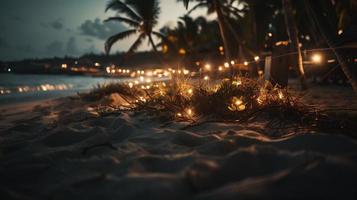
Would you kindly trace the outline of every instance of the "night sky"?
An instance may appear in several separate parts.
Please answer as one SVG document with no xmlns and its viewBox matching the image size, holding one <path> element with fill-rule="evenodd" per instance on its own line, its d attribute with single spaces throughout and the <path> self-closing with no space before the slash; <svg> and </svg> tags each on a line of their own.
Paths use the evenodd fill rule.
<svg viewBox="0 0 357 200">
<path fill-rule="evenodd" d="M 1 0 L 0 7 L 0 60 L 17 60 L 27 58 L 38 58 L 69 55 L 70 56 L 79 56 L 85 53 L 98 53 L 103 52 L 104 42 L 107 37 L 127 28 L 119 23 L 103 23 L 103 20 L 110 16 L 115 16 L 113 12 L 104 13 L 108 0 Z M 167 24 L 175 25 L 178 18 L 187 12 L 182 4 L 176 2 L 176 0 L 160 0 L 161 9 L 160 22 L 156 30 Z M 127 50 L 134 38 L 128 40 L 122 41 L 116 44 L 113 48 L 113 52 Z M 205 13 L 204 9 L 195 13 L 194 17 Z M 143 46 L 140 50 L 146 50 L 149 48 L 145 42 Z"/>
</svg>

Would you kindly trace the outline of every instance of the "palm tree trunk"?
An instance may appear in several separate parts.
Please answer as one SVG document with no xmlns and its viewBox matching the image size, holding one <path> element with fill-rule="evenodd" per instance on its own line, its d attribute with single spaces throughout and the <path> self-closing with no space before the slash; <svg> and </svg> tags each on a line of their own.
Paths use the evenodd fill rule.
<svg viewBox="0 0 357 200">
<path fill-rule="evenodd" d="M 316 24 L 316 25 L 320 32 L 323 38 L 326 42 L 329 48 L 332 49 L 333 52 L 337 60 L 340 65 L 342 70 L 349 81 L 355 93 L 357 94 L 357 78 L 355 75 L 348 66 L 348 65 L 343 57 L 343 53 L 337 51 L 330 41 L 329 37 L 327 35 L 324 30 L 324 29 L 311 6 L 309 1 L 305 1 L 306 4 L 309 12 L 313 18 L 315 20 Z"/>
<path fill-rule="evenodd" d="M 232 58 L 231 52 L 228 44 L 229 42 L 226 29 L 224 22 L 225 17 L 224 17 L 219 0 L 213 0 L 213 2 L 218 19 L 218 23 L 220 31 L 220 34 L 223 42 L 225 55 L 226 61 L 228 61 L 229 62 Z M 234 74 L 234 70 L 232 66 L 231 68 L 231 75 L 233 78 Z"/>
<path fill-rule="evenodd" d="M 298 34 L 297 26 L 294 17 L 293 12 L 292 5 L 290 0 L 282 0 L 282 4 L 284 9 L 284 15 L 285 23 L 287 28 L 287 32 L 289 36 L 291 43 L 292 48 L 297 51 L 297 58 L 298 64 L 296 69 L 300 80 L 301 89 L 303 90 L 307 89 L 306 83 L 305 80 L 305 76 L 303 64 L 302 54 L 301 49 L 299 43 L 300 45 Z"/>
<path fill-rule="evenodd" d="M 160 55 L 154 42 L 151 34 L 150 34 L 148 35 L 147 35 L 149 39 L 150 43 L 153 48 L 155 54 L 157 58 L 162 65 L 166 67 L 167 66 Z"/>
</svg>

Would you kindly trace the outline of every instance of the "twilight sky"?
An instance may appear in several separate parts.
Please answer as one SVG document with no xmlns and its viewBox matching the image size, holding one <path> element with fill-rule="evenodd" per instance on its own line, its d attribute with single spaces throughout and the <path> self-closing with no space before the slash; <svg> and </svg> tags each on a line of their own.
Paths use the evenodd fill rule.
<svg viewBox="0 0 357 200">
<path fill-rule="evenodd" d="M 107 37 L 115 33 L 127 29 L 123 25 L 114 22 L 103 24 L 103 20 L 110 16 L 115 16 L 113 12 L 104 13 L 108 0 L 1 0 L 0 5 L 0 60 L 16 60 L 26 58 L 38 58 L 69 55 L 76 56 L 91 52 L 98 53 L 103 52 L 104 42 Z M 160 23 L 157 29 L 167 24 L 176 24 L 178 17 L 186 13 L 182 4 L 176 2 L 176 0 L 160 0 L 161 10 Z M 118 51 L 126 51 L 135 37 L 116 44 L 113 48 L 113 52 Z M 194 13 L 194 16 L 205 14 L 205 10 L 201 10 Z M 141 49 L 142 51 L 148 49 L 146 41 Z"/>
</svg>

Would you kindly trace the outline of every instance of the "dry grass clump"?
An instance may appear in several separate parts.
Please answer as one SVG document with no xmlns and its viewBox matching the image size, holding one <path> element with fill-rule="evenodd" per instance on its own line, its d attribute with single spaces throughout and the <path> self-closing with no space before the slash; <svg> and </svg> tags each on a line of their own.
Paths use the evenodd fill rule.
<svg viewBox="0 0 357 200">
<path fill-rule="evenodd" d="M 191 122 L 191 125 L 200 124 L 206 122 L 227 122 L 231 123 L 244 122 L 255 120 L 262 120 L 267 123 L 267 128 L 275 129 L 298 128 L 306 128 L 312 130 L 319 130 L 331 132 L 330 129 L 337 130 L 343 130 L 352 136 L 357 126 L 349 120 L 333 118 L 329 116 L 326 112 L 318 110 L 316 108 L 302 104 L 298 99 L 289 94 L 287 90 L 281 89 L 270 84 L 269 82 L 241 77 L 237 77 L 233 80 L 223 80 L 217 84 L 213 81 L 211 82 L 197 83 L 193 80 L 189 80 L 182 78 L 176 78 L 167 82 L 137 83 L 114 83 L 99 86 L 87 94 L 79 94 L 84 99 L 90 101 L 97 101 L 116 92 L 126 101 L 127 105 L 118 105 L 116 109 L 127 109 L 137 112 L 143 112 L 157 117 L 167 122 L 176 121 L 182 121 Z"/>
<path fill-rule="evenodd" d="M 127 84 L 121 83 L 109 83 L 107 84 L 99 85 L 99 84 L 88 93 L 80 94 L 78 94 L 81 98 L 87 101 L 96 101 L 101 99 L 106 96 L 108 96 L 112 94 L 117 93 L 125 97 L 130 97 L 128 98 L 134 99 L 141 95 L 142 95 L 142 91 L 135 87 L 130 88 Z"/>
<path fill-rule="evenodd" d="M 147 84 L 130 85 L 128 84 L 110 84 L 98 87 L 89 93 L 81 97 L 87 100 L 98 100 L 103 97 L 114 93 L 118 93 L 130 103 L 130 109 L 137 111 L 145 111 L 150 114 L 156 115 L 167 120 L 187 121 L 194 122 L 210 119 L 233 120 L 246 121 L 260 117 L 267 117 L 284 121 L 301 121 L 302 117 L 307 111 L 304 106 L 301 105 L 285 91 L 273 86 L 267 82 L 260 80 L 256 80 L 243 77 L 238 77 L 233 80 L 224 80 L 220 83 L 216 84 L 212 83 L 197 84 L 191 81 L 182 78 L 178 78 L 168 82 L 159 82 Z"/>
</svg>

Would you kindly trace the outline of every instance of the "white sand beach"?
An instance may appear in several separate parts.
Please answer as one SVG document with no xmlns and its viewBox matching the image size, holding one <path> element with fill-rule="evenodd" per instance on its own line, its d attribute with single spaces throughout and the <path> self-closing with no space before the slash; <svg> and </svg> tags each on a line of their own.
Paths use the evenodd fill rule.
<svg viewBox="0 0 357 200">
<path fill-rule="evenodd" d="M 110 100 L 92 103 L 83 102 L 77 97 L 69 97 L 54 100 L 18 105 L 1 109 L 0 120 L 0 199 L 162 199 L 198 199 L 202 200 L 215 199 L 357 199 L 356 185 L 357 175 L 357 140 L 340 134 L 336 135 L 304 131 L 294 132 L 283 130 L 277 135 L 268 131 L 262 123 L 240 124 L 208 123 L 185 129 L 187 123 L 178 123 L 164 124 L 157 119 L 147 115 L 138 113 L 110 111 L 105 105 L 111 104 Z M 310 103 L 326 98 L 321 94 L 315 94 L 313 88 L 307 96 L 313 96 Z M 357 103 L 352 95 L 349 99 L 341 100 L 338 105 L 345 103 L 353 106 Z M 106 110 L 105 115 L 97 108 L 101 104 Z"/>
</svg>

